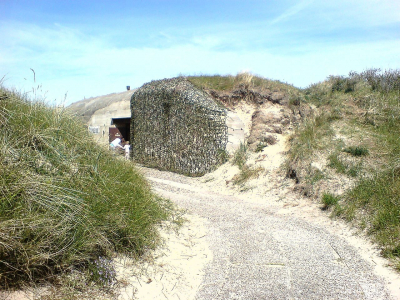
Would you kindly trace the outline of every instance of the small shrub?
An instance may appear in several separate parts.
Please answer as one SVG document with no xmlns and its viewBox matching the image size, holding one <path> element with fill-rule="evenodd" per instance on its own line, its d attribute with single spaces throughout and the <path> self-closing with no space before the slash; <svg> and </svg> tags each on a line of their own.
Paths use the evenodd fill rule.
<svg viewBox="0 0 400 300">
<path fill-rule="evenodd" d="M 358 176 L 361 169 L 361 164 L 355 164 L 355 165 L 347 163 L 343 161 L 339 158 L 337 153 L 333 153 L 335 154 L 331 154 L 328 158 L 329 162 L 328 166 L 336 170 L 338 173 L 345 174 L 351 177 L 356 177 Z"/>
<path fill-rule="evenodd" d="M 232 164 L 236 165 L 240 168 L 238 169 L 242 169 L 246 162 L 248 157 L 247 150 L 248 149 L 246 145 L 242 143 L 241 143 L 239 147 L 235 152 L 233 156 Z"/>
<path fill-rule="evenodd" d="M 369 154 L 369 150 L 367 148 L 360 146 L 351 146 L 342 150 L 342 151 L 350 154 L 354 156 L 364 156 Z"/>
<path fill-rule="evenodd" d="M 359 175 L 361 167 L 358 165 L 354 165 L 350 167 L 349 167 L 347 171 L 346 170 L 346 174 L 350 176 L 351 177 L 357 177 Z"/>
<path fill-rule="evenodd" d="M 289 105 L 298 106 L 304 101 L 304 98 L 299 94 L 294 94 L 296 95 L 291 95 L 289 101 Z"/>
<path fill-rule="evenodd" d="M 236 175 L 235 175 L 233 179 L 233 183 L 236 185 L 240 185 L 244 183 L 249 179 L 258 177 L 260 173 L 265 169 L 261 167 L 253 168 L 246 165 L 246 164 L 248 157 L 247 150 L 247 146 L 241 143 L 239 148 L 235 152 L 232 160 L 232 164 L 237 165 L 239 168 L 240 172 Z"/>
<path fill-rule="evenodd" d="M 235 176 L 234 175 L 233 182 L 236 185 L 240 185 L 253 178 L 257 178 L 264 169 L 265 168 L 260 167 L 252 168 L 254 167 L 249 167 L 245 165 L 240 171 L 240 173 Z"/>
<path fill-rule="evenodd" d="M 340 108 L 337 107 L 333 109 L 330 113 L 327 118 L 328 121 L 331 122 L 336 120 L 340 120 L 344 117 L 342 117 L 342 113 L 340 109 Z"/>
<path fill-rule="evenodd" d="M 345 82 L 345 77 L 343 76 L 330 76 L 329 79 L 332 83 L 332 92 L 341 91 L 343 91 L 343 89 Z"/>
<path fill-rule="evenodd" d="M 255 150 L 255 152 L 260 152 L 269 145 L 266 143 L 260 142 L 257 146 Z"/>
<path fill-rule="evenodd" d="M 330 76 L 329 79 L 332 83 L 332 92 L 341 92 L 348 93 L 354 91 L 357 83 L 357 80 L 354 78 L 347 78 L 343 76 Z"/>
<path fill-rule="evenodd" d="M 338 205 L 339 199 L 338 197 L 333 195 L 333 194 L 328 193 L 324 193 L 322 197 L 322 202 L 324 206 L 323 207 L 324 210 L 328 209 L 331 207 L 335 207 Z"/>
<path fill-rule="evenodd" d="M 400 244 L 396 246 L 391 252 L 393 256 L 400 257 Z"/>
<path fill-rule="evenodd" d="M 347 170 L 347 165 L 339 158 L 337 153 L 333 153 L 335 154 L 331 154 L 328 158 L 329 163 L 328 166 L 334 169 L 339 173 L 345 174 Z"/>
<path fill-rule="evenodd" d="M 319 170 L 317 170 L 311 175 L 313 176 L 311 176 L 309 181 L 311 185 L 312 185 L 317 182 L 325 178 L 325 176 L 323 172 Z"/>
</svg>

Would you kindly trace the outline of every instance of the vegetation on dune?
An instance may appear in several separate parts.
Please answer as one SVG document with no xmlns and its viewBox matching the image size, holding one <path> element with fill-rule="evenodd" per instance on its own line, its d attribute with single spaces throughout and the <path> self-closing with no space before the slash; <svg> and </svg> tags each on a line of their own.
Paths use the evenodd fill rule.
<svg viewBox="0 0 400 300">
<path fill-rule="evenodd" d="M 256 167 L 247 165 L 248 153 L 248 147 L 244 144 L 241 143 L 238 149 L 234 153 L 231 161 L 232 165 L 236 165 L 239 169 L 240 172 L 234 176 L 232 180 L 234 184 L 242 186 L 251 178 L 256 178 L 265 170 L 261 167 Z"/>
<path fill-rule="evenodd" d="M 264 78 L 260 76 L 254 75 L 250 73 L 240 73 L 235 76 L 229 75 L 225 76 L 217 75 L 211 75 L 189 76 L 187 78 L 190 82 L 199 88 L 208 90 L 227 91 L 231 91 L 237 88 L 242 87 L 263 89 L 278 90 L 286 90 L 294 93 L 298 91 L 298 89 L 289 84 L 283 83 L 277 80 L 272 80 Z"/>
<path fill-rule="evenodd" d="M 61 109 L 49 107 L 39 101 L 31 101 L 24 96 L 0 87 L 0 286 L 4 287 L 21 284 L 26 281 L 50 280 L 52 275 L 74 268 L 87 269 L 101 259 L 108 259 L 116 252 L 136 257 L 155 247 L 159 241 L 157 225 L 173 216 L 172 204 L 152 193 L 148 184 L 130 162 L 118 159 L 107 149 L 100 146 L 93 141 L 81 123 Z"/>
<path fill-rule="evenodd" d="M 400 119 L 400 70 L 386 70 L 372 69 L 360 73 L 352 72 L 347 76 L 330 76 L 326 81 L 313 85 L 303 90 L 305 101 L 315 106 L 315 113 L 298 126 L 290 141 L 291 148 L 288 154 L 287 167 L 288 173 L 295 172 L 297 179 L 304 185 L 307 193 L 321 198 L 325 209 L 331 208 L 334 215 L 343 217 L 366 230 L 382 248 L 385 255 L 393 259 L 396 267 L 400 270 Z M 346 191 L 340 195 L 336 195 L 335 187 L 329 187 L 341 176 L 345 176 L 350 184 Z M 315 168 L 316 162 L 320 164 L 325 161 L 325 167 Z M 319 180 L 313 180 L 317 175 Z"/>
</svg>

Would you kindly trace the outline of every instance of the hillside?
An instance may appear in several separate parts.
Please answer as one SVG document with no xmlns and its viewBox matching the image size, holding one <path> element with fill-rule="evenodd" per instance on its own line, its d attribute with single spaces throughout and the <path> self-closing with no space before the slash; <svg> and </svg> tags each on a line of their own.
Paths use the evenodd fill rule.
<svg viewBox="0 0 400 300">
<path fill-rule="evenodd" d="M 102 96 L 99 96 L 81 100 L 74 103 L 68 106 L 68 110 L 73 114 L 79 117 L 87 124 L 95 113 L 104 110 L 115 110 L 113 111 L 122 110 L 122 111 L 129 110 L 129 102 L 130 98 L 135 91 L 134 89 L 119 93 L 114 93 Z"/>
<path fill-rule="evenodd" d="M 334 217 L 343 218 L 371 237 L 373 241 L 380 245 L 383 255 L 391 259 L 395 268 L 400 269 L 400 74 L 398 70 L 381 71 L 374 69 L 359 73 L 352 72 L 349 76 L 331 76 L 326 80 L 302 90 L 282 83 L 245 75 L 234 77 L 208 76 L 188 78 L 240 114 L 247 127 L 246 142 L 235 154 L 230 164 L 225 165 L 214 174 L 205 177 L 214 184 L 226 185 L 229 189 L 261 195 L 274 188 L 271 184 L 272 178 L 278 177 L 283 188 L 288 185 L 300 194 L 309 197 Z M 285 177 L 292 180 L 292 184 L 285 181 Z"/>
<path fill-rule="evenodd" d="M 323 209 L 332 211 L 333 216 L 344 218 L 371 236 L 374 241 L 380 245 L 385 256 L 393 259 L 395 268 L 400 269 L 400 101 L 400 70 L 391 70 L 382 72 L 376 68 L 359 73 L 352 72 L 347 76 L 331 76 L 325 81 L 311 86 L 303 91 L 303 101 L 315 107 L 314 114 L 297 127 L 290 139 L 290 148 L 286 163 L 287 174 L 298 182 L 296 188 L 302 193 L 322 202 Z"/>
<path fill-rule="evenodd" d="M 144 178 L 132 164 L 118 158 L 106 148 L 99 147 L 85 130 L 81 130 L 83 124 L 64 110 L 49 107 L 41 103 L 0 87 L 0 267 L 0 289 L 6 289 L 23 286 L 27 284 L 51 282 L 57 286 L 66 287 L 79 283 L 88 286 L 107 286 L 115 283 L 115 275 L 110 260 L 117 252 L 136 259 L 150 249 L 154 249 L 159 243 L 159 225 L 175 213 L 171 203 L 155 195 Z M 0 298 L 5 295 L 0 292 Z"/>
</svg>

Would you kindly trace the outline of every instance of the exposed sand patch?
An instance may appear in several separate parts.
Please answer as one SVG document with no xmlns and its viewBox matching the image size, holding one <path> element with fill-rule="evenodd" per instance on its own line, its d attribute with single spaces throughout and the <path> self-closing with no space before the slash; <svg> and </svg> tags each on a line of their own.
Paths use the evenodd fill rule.
<svg viewBox="0 0 400 300">
<path fill-rule="evenodd" d="M 208 262 L 212 260 L 212 252 L 209 250 L 206 238 L 207 233 L 204 226 L 205 220 L 199 217 L 191 215 L 184 215 L 189 221 L 180 228 L 178 233 L 162 230 L 162 236 L 165 240 L 165 246 L 150 254 L 153 258 L 143 258 L 139 266 L 128 259 L 120 258 L 115 260 L 117 277 L 122 286 L 116 294 L 120 294 L 118 298 L 122 300 L 133 299 L 182 299 L 190 300 L 194 298 L 204 276 L 203 269 Z"/>
</svg>

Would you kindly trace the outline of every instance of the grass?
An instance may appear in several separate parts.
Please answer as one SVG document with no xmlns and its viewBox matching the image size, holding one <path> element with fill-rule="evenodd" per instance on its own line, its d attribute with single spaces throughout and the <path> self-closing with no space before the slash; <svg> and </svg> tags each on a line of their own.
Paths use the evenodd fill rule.
<svg viewBox="0 0 400 300">
<path fill-rule="evenodd" d="M 312 185 L 317 182 L 326 178 L 326 176 L 321 170 L 317 169 L 313 169 L 309 171 L 309 175 L 306 180 Z"/>
<path fill-rule="evenodd" d="M 257 178 L 264 169 L 265 168 L 259 167 L 250 167 L 246 165 L 241 170 L 240 168 L 240 173 L 235 176 L 234 175 L 233 182 L 236 185 L 242 185 L 250 179 L 255 178 Z"/>
<path fill-rule="evenodd" d="M 269 145 L 267 143 L 263 142 L 259 142 L 257 145 L 256 150 L 255 148 L 255 152 L 262 152 L 264 148 L 265 148 Z"/>
<path fill-rule="evenodd" d="M 369 154 L 369 150 L 367 148 L 360 146 L 349 146 L 351 147 L 344 148 L 342 151 L 350 154 L 357 157 L 360 156 L 364 156 Z"/>
<path fill-rule="evenodd" d="M 332 76 L 323 82 L 312 85 L 303 91 L 305 101 L 316 106 L 316 114 L 300 124 L 290 141 L 291 147 L 288 157 L 287 166 L 296 171 L 298 182 L 307 181 L 313 185 L 324 186 L 325 178 L 313 181 L 306 176 L 314 157 L 324 156 L 328 166 L 336 171 L 336 176 L 342 174 L 350 177 L 354 185 L 339 197 L 335 196 L 328 190 L 323 190 L 319 196 L 325 209 L 332 208 L 333 215 L 341 216 L 357 225 L 361 230 L 365 230 L 375 242 L 381 246 L 384 255 L 393 259 L 394 264 L 400 271 L 400 135 L 400 70 L 388 70 L 383 72 L 378 69 L 371 69 L 360 73 L 352 72 L 347 76 Z M 316 121 L 318 115 L 324 118 L 323 122 Z M 345 135 L 339 141 L 337 134 Z"/>
<path fill-rule="evenodd" d="M 331 126 L 332 119 L 329 114 L 324 114 L 310 117 L 302 122 L 295 130 L 289 140 L 291 145 L 291 147 L 288 153 L 287 168 L 290 168 L 294 165 L 308 161 L 310 161 L 314 156 L 315 151 L 323 149 L 327 147 L 326 138 L 332 136 L 333 132 Z"/>
<path fill-rule="evenodd" d="M 324 193 L 322 197 L 323 208 L 324 210 L 328 209 L 332 207 L 335 207 L 339 205 L 339 198 L 336 196 L 330 193 Z"/>
<path fill-rule="evenodd" d="M 328 166 L 336 170 L 338 173 L 345 174 L 351 177 L 356 177 L 358 176 L 360 171 L 361 171 L 361 163 L 355 164 L 346 162 L 341 159 L 338 155 L 338 153 L 332 153 L 328 158 L 329 163 Z"/>
<path fill-rule="evenodd" d="M 360 220 L 363 216 L 363 221 L 367 223 L 367 231 L 373 238 L 383 249 L 383 255 L 397 259 L 397 268 L 400 270 L 400 237 L 400 174 L 396 174 L 389 172 L 385 172 L 382 174 L 378 174 L 373 178 L 368 179 L 366 178 L 361 179 L 357 186 L 346 194 L 344 204 L 344 214 L 346 218 L 351 221 L 355 221 Z"/>
<path fill-rule="evenodd" d="M 247 154 L 248 149 L 246 145 L 242 143 L 241 143 L 239 147 L 234 153 L 232 161 L 233 166 L 234 165 L 236 165 L 240 168 L 238 169 L 242 169 L 246 163 L 246 162 L 248 158 L 248 152 Z"/>
<path fill-rule="evenodd" d="M 137 257 L 158 245 L 159 237 L 157 226 L 164 220 L 169 220 L 174 213 L 172 204 L 152 193 L 147 182 L 131 163 L 117 158 L 92 140 L 82 123 L 69 115 L 63 109 L 51 108 L 39 101 L 33 101 L 19 94 L 0 87 L 0 274 L 0 286 L 4 288 L 22 285 L 25 281 L 36 282 L 54 280 L 54 275 L 65 273 L 74 268 L 85 270 L 101 257 L 108 260 L 115 252 Z"/>
<path fill-rule="evenodd" d="M 226 76 L 214 75 L 188 76 L 187 79 L 193 84 L 199 88 L 204 89 L 210 90 L 225 91 L 231 91 L 237 88 L 244 87 L 248 88 L 263 89 L 267 89 L 275 91 L 283 90 L 287 91 L 291 93 L 297 93 L 297 89 L 291 85 L 275 80 L 266 79 L 260 76 L 254 75 L 250 73 L 240 73 L 235 76 L 229 75 Z"/>
<path fill-rule="evenodd" d="M 233 179 L 233 183 L 236 185 L 242 185 L 247 181 L 252 178 L 257 178 L 264 169 L 261 167 L 251 167 L 246 164 L 248 157 L 248 152 L 247 154 L 248 149 L 246 145 L 241 143 L 239 147 L 235 152 L 232 159 L 232 163 L 233 165 L 237 165 L 240 171 L 237 175 L 235 175 Z"/>
</svg>

